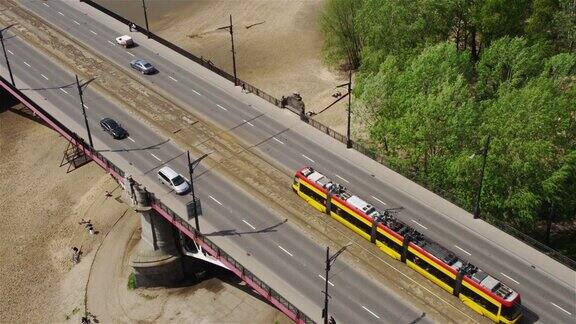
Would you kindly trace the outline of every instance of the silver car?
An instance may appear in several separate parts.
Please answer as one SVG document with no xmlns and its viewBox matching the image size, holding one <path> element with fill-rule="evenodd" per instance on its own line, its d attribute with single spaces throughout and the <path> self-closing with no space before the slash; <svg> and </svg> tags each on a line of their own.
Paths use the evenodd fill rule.
<svg viewBox="0 0 576 324">
<path fill-rule="evenodd" d="M 136 59 L 130 62 L 130 66 L 134 69 L 139 71 L 143 74 L 152 74 L 156 72 L 158 72 L 157 71 L 153 65 L 147 61 L 143 59 Z"/>
</svg>

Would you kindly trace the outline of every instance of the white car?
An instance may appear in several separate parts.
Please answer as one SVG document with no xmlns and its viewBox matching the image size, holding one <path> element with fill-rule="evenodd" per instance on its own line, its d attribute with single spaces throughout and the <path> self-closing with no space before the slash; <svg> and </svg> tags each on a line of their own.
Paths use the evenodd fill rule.
<svg viewBox="0 0 576 324">
<path fill-rule="evenodd" d="M 165 184 L 170 187 L 178 194 L 183 194 L 187 192 L 190 188 L 188 183 L 185 178 L 168 166 L 160 168 L 158 172 L 158 177 L 159 181 Z"/>
</svg>

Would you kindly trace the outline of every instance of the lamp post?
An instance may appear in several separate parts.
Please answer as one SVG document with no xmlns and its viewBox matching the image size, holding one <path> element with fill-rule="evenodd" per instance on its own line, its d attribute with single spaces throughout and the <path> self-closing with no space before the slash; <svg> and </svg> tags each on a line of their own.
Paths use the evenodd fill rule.
<svg viewBox="0 0 576 324">
<path fill-rule="evenodd" d="M 347 148 L 352 148 L 351 133 L 350 135 L 351 129 L 351 96 L 352 86 L 351 88 L 352 82 L 352 70 L 350 67 L 349 74 L 349 82 L 338 86 L 336 87 L 340 87 L 347 86 L 348 93 L 346 95 L 348 96 L 348 100 L 347 121 L 347 129 L 346 144 Z"/>
<path fill-rule="evenodd" d="M 90 146 L 92 149 L 94 148 L 90 130 L 87 118 L 87 116 L 84 103 L 83 102 L 83 93 L 82 88 L 79 82 L 78 76 L 76 75 L 75 74 L 77 89 L 78 91 L 81 104 L 82 111 L 86 127 Z"/>
<path fill-rule="evenodd" d="M 12 24 L 0 30 L 0 40 L 5 58 L 7 66 L 11 80 L 12 85 L 15 87 L 15 82 L 13 76 L 13 74 L 11 68 L 6 51 L 5 47 L 4 42 L 3 32 L 14 25 L 15 24 Z"/>
<path fill-rule="evenodd" d="M 483 181 L 485 170 L 486 161 L 491 137 L 489 134 L 486 138 L 482 152 L 483 159 L 482 164 L 481 172 L 479 182 L 478 188 L 477 189 L 475 203 L 473 213 L 473 218 L 476 219 L 480 217 L 480 201 L 482 189 Z"/>
<path fill-rule="evenodd" d="M 328 312 L 328 296 L 329 298 L 328 290 L 328 286 L 329 272 L 336 259 L 340 254 L 346 250 L 346 248 L 353 244 L 350 242 L 337 251 L 334 255 L 330 256 L 329 249 L 328 246 L 326 252 L 325 275 L 325 284 L 324 297 L 325 295 L 324 302 L 324 308 L 322 314 L 323 319 L 324 317 L 324 324 L 328 324 L 329 319 Z M 333 319 L 330 320 L 333 321 Z"/>
<path fill-rule="evenodd" d="M 145 0 L 142 0 L 142 4 L 143 8 L 145 21 L 147 33 L 147 38 L 150 38 L 150 33 L 148 21 L 147 16 L 147 9 L 145 4 Z"/>
<path fill-rule="evenodd" d="M 199 164 L 201 160 L 207 157 L 207 156 L 213 152 L 210 152 L 205 154 L 200 157 L 192 162 L 191 162 L 190 158 L 190 154 L 187 150 L 188 168 L 190 180 L 191 190 L 194 207 L 193 211 L 194 210 L 193 214 L 194 214 L 196 230 L 200 232 L 198 216 L 197 212 L 196 199 L 194 188 L 193 172 L 195 167 Z"/>
<path fill-rule="evenodd" d="M 231 38 L 231 45 L 232 59 L 233 67 L 234 81 L 234 85 L 237 86 L 238 85 L 237 78 L 236 64 L 235 55 L 234 42 L 233 33 L 233 29 L 232 16 L 230 13 L 230 25 L 221 27 L 217 29 L 229 29 L 230 34 Z"/>
</svg>

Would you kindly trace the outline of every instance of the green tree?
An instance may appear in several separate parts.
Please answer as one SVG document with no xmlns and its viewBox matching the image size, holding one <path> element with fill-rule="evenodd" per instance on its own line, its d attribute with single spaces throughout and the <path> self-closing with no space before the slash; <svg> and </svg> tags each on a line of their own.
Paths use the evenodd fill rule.
<svg viewBox="0 0 576 324">
<path fill-rule="evenodd" d="M 339 63 L 344 59 L 351 69 L 357 69 L 360 64 L 360 56 L 362 49 L 362 40 L 355 22 L 358 9 L 362 6 L 362 0 L 328 0 L 320 19 L 321 29 L 325 38 L 323 47 L 323 51 L 325 59 L 332 64 Z"/>
<path fill-rule="evenodd" d="M 559 51 L 564 51 L 572 53 L 576 51 L 576 0 L 559 0 L 559 10 L 555 13 L 553 18 L 555 38 L 555 43 Z"/>
</svg>

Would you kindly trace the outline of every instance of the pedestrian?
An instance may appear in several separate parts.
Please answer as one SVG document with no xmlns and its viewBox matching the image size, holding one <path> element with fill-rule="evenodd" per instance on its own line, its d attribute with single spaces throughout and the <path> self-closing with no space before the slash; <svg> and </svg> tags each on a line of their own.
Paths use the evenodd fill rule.
<svg viewBox="0 0 576 324">
<path fill-rule="evenodd" d="M 72 260 L 76 265 L 79 261 L 80 252 L 79 249 L 77 247 L 72 247 L 73 254 L 72 255 Z"/>
<path fill-rule="evenodd" d="M 105 194 L 106 197 L 110 197 L 113 195 L 108 191 L 106 189 Z"/>
<path fill-rule="evenodd" d="M 93 235 L 94 233 L 94 229 L 92 224 L 87 224 L 86 227 L 90 235 Z"/>
<path fill-rule="evenodd" d="M 137 31 L 137 28 L 135 24 L 133 23 L 131 23 L 130 30 L 131 31 Z"/>
<path fill-rule="evenodd" d="M 81 323 L 84 324 L 90 324 L 90 321 L 88 317 L 86 316 L 85 316 L 81 318 Z"/>
<path fill-rule="evenodd" d="M 243 82 L 242 87 L 242 93 L 247 93 L 245 84 Z"/>
<path fill-rule="evenodd" d="M 133 23 L 129 22 L 128 21 L 129 31 L 132 32 L 132 24 Z"/>
</svg>

